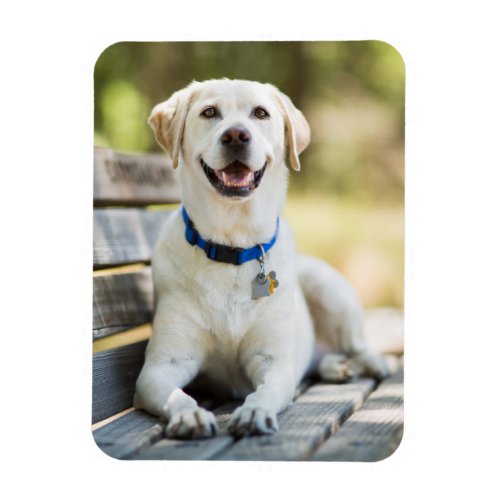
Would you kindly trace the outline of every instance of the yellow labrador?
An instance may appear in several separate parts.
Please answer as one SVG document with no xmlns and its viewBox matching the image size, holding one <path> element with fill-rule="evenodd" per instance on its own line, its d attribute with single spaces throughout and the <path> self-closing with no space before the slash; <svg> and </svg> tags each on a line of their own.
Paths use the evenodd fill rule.
<svg viewBox="0 0 500 500">
<path fill-rule="evenodd" d="M 389 374 L 383 358 L 367 351 L 362 335 L 363 315 L 359 300 L 348 282 L 327 264 L 313 258 L 296 256 L 290 227 L 280 218 L 285 200 L 288 176 L 287 159 L 294 170 L 300 170 L 299 155 L 309 144 L 310 134 L 308 123 L 290 99 L 271 85 L 247 81 L 222 79 L 193 83 L 154 108 L 149 121 L 159 142 L 177 169 L 182 191 L 182 206 L 166 223 L 153 257 L 153 271 L 156 301 L 153 334 L 147 349 L 145 364 L 137 381 L 135 405 L 168 420 L 167 435 L 173 437 L 210 437 L 218 431 L 214 414 L 202 408 L 182 389 L 200 374 L 220 396 L 244 399 L 244 403 L 232 415 L 228 430 L 236 436 L 273 433 L 278 427 L 276 415 L 292 401 L 295 389 L 312 361 L 315 334 L 333 349 L 321 361 L 319 371 L 324 380 L 343 381 L 364 373 L 381 379 Z"/>
</svg>

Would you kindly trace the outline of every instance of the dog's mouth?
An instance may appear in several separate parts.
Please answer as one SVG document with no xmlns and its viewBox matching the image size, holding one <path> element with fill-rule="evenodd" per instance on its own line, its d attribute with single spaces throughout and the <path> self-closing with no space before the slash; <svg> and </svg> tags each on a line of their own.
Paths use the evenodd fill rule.
<svg viewBox="0 0 500 500">
<path fill-rule="evenodd" d="M 267 160 L 259 171 L 253 171 L 243 163 L 237 160 L 233 161 L 223 169 L 217 170 L 210 168 L 201 158 L 200 160 L 205 174 L 210 182 L 223 196 L 234 197 L 244 197 L 248 196 L 259 186 L 265 171 L 267 164 Z"/>
</svg>

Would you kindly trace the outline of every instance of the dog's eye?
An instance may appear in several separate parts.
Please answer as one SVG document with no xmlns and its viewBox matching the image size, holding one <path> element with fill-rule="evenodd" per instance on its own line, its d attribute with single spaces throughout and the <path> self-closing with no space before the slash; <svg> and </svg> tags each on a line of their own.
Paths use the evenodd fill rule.
<svg viewBox="0 0 500 500">
<path fill-rule="evenodd" d="M 264 119 L 270 116 L 269 114 L 265 109 L 261 107 L 256 107 L 253 113 L 255 117 L 260 119 Z"/>
<path fill-rule="evenodd" d="M 217 116 L 217 109 L 213 106 L 208 106 L 202 111 L 201 116 L 205 117 L 206 118 L 213 118 Z"/>
</svg>

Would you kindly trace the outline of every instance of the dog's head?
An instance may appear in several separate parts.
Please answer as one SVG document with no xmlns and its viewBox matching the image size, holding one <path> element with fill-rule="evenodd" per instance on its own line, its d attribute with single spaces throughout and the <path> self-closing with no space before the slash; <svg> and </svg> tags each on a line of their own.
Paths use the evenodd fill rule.
<svg viewBox="0 0 500 500">
<path fill-rule="evenodd" d="M 272 85 L 240 80 L 221 79 L 202 82 L 194 82 L 187 87 L 175 93 L 166 101 L 155 106 L 149 120 L 159 143 L 172 160 L 175 169 L 181 161 L 183 168 L 194 170 L 193 175 L 207 187 L 226 197 L 234 199 L 246 199 L 265 181 L 266 172 L 283 168 L 287 149 L 291 168 L 300 171 L 299 154 L 308 146 L 310 135 L 309 126 L 301 112 L 294 106 L 289 98 Z"/>
</svg>

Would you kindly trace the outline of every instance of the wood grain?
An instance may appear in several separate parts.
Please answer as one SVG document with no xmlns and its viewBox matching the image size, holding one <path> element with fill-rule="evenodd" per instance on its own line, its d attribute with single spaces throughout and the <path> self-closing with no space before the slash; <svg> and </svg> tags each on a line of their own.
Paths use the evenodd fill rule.
<svg viewBox="0 0 500 500">
<path fill-rule="evenodd" d="M 92 423 L 102 420 L 133 406 L 133 397 L 135 390 L 135 383 L 144 362 L 144 353 L 148 341 L 144 341 L 114 349 L 93 354 L 92 410 Z"/>
<path fill-rule="evenodd" d="M 143 341 L 149 340 L 152 335 L 153 328 L 151 323 L 147 323 L 122 332 L 95 339 L 92 344 L 92 352 L 96 353 L 109 350 Z"/>
<path fill-rule="evenodd" d="M 140 460 L 207 460 L 232 444 L 234 439 L 226 434 L 209 439 L 188 440 L 176 439 L 168 439 L 164 437 L 164 425 L 160 419 L 141 411 L 134 411 L 116 420 L 94 432 L 94 438 L 98 446 L 106 453 L 114 458 Z"/>
<path fill-rule="evenodd" d="M 212 401 L 203 401 L 199 394 L 190 391 L 191 396 L 195 398 L 201 406 L 213 410 L 216 416 L 221 433 L 212 439 L 198 440 L 182 440 L 168 439 L 162 436 L 158 437 L 156 426 L 160 420 L 150 416 L 150 425 L 145 427 L 139 432 L 139 427 L 134 428 L 135 434 L 131 435 L 128 430 L 128 426 L 115 421 L 112 426 L 106 426 L 95 439 L 105 452 L 116 458 L 128 458 L 140 460 L 206 460 L 210 459 L 233 444 L 234 438 L 226 433 L 226 429 L 230 416 L 236 407 L 240 406 L 242 402 L 230 402 L 213 409 Z M 306 380 L 297 390 L 298 393 L 303 392 L 311 383 Z M 135 420 L 144 419 L 139 412 L 134 412 L 140 415 L 127 416 L 127 420 Z M 154 436 L 154 440 L 150 441 L 150 436 Z M 153 444 L 149 448 L 148 442 Z M 101 444 L 105 442 L 105 448 Z"/>
<path fill-rule="evenodd" d="M 158 211 L 151 211 L 143 209 L 131 209 L 94 209 L 94 268 L 100 268 L 109 266 L 122 265 L 137 262 L 147 262 L 151 260 L 153 250 L 163 225 L 171 214 L 172 210 Z"/>
<path fill-rule="evenodd" d="M 142 452 L 132 457 L 135 460 L 207 460 L 229 447 L 235 440 L 226 434 L 207 439 L 190 440 L 170 439 L 163 439 L 157 442 L 151 447 Z"/>
<path fill-rule="evenodd" d="M 104 148 L 94 148 L 94 202 L 96 206 L 113 205 L 125 205 L 129 206 L 136 205 L 161 204 L 178 202 L 180 198 L 180 189 L 175 177 L 170 161 L 165 154 L 145 154 L 141 155 L 120 153 Z"/>
<path fill-rule="evenodd" d="M 232 444 L 234 439 L 225 432 L 211 439 L 193 440 L 184 440 L 168 439 L 164 437 L 164 425 L 160 419 L 141 411 L 134 411 L 100 428 L 94 432 L 94 438 L 98 446 L 106 453 L 115 458 L 145 460 L 207 460 Z M 229 403 L 215 410 L 215 414 L 219 415 L 218 420 L 220 425 L 222 419 L 227 420 L 226 415 L 239 404 Z"/>
<path fill-rule="evenodd" d="M 135 408 L 132 407 L 125 410 L 105 419 L 91 425 L 91 428 L 92 432 L 96 431 L 102 427 L 103 427 L 120 418 L 125 415 L 135 411 Z"/>
<path fill-rule="evenodd" d="M 159 419 L 145 412 L 139 411 L 133 411 L 97 430 L 93 434 L 96 443 L 105 453 L 114 458 L 125 459 L 130 457 L 149 447 L 163 436 L 164 429 L 162 424 Z"/>
<path fill-rule="evenodd" d="M 153 308 L 153 289 L 151 271 L 150 266 L 135 272 L 114 275 L 96 276 L 93 280 L 93 338 L 96 339 L 120 332 L 151 321 Z"/>
<path fill-rule="evenodd" d="M 324 384 L 320 383 L 312 386 L 278 417 L 279 430 L 275 434 L 268 436 L 255 436 L 241 439 L 226 450 L 213 457 L 218 460 L 279 460 L 283 461 L 298 460 L 306 460 L 323 441 L 330 436 L 355 409 L 359 408 L 374 385 L 374 381 L 370 379 L 361 379 L 357 381 L 343 385 Z M 229 419 L 229 414 L 218 418 Z"/>
<path fill-rule="evenodd" d="M 378 461 L 388 457 L 397 449 L 402 438 L 403 430 L 403 369 L 400 369 L 396 374 L 382 383 L 369 397 L 360 409 L 350 417 L 335 435 L 325 442 L 313 456 L 311 460 L 324 461 L 356 461 L 369 462 Z"/>
</svg>

